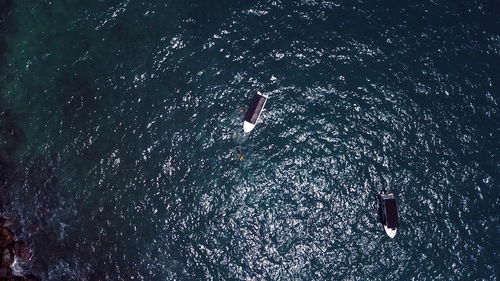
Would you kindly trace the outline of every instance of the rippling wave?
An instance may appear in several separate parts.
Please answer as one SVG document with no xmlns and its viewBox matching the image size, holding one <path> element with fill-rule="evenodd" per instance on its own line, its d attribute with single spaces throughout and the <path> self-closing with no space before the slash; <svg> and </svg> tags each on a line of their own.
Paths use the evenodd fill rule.
<svg viewBox="0 0 500 281">
<path fill-rule="evenodd" d="M 71 1 L 63 3 L 16 0 L 12 15 L 17 28 L 9 38 L 7 76 L 3 91 L 6 104 L 17 115 L 16 124 L 23 129 L 27 140 L 15 151 L 16 171 L 3 212 L 17 218 L 21 235 L 35 250 L 34 260 L 21 266 L 50 280 L 494 280 L 499 274 L 499 153 L 498 60 L 500 53 L 500 8 L 496 1 L 424 1 L 417 3 L 370 1 L 104 1 Z M 387 238 L 376 218 L 375 196 L 383 187 L 398 194 L 401 226 L 394 240 Z M 242 111 L 257 90 L 271 96 L 255 130 L 246 136 L 242 131 Z M 242 149 L 245 160 L 239 162 L 235 147 Z"/>
</svg>

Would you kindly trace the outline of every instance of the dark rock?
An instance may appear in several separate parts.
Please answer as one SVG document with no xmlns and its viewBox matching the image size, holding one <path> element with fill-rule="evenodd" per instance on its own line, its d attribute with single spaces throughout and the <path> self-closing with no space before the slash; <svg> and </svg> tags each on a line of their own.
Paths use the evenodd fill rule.
<svg viewBox="0 0 500 281">
<path fill-rule="evenodd" d="M 11 250 L 7 248 L 3 249 L 1 260 L 1 265 L 4 266 L 10 266 L 14 261 L 14 256 Z"/>
<path fill-rule="evenodd" d="M 0 279 L 7 279 L 12 277 L 12 271 L 10 267 L 0 267 Z"/>
<path fill-rule="evenodd" d="M 27 261 L 31 259 L 33 254 L 31 250 L 25 242 L 21 241 L 16 241 L 14 245 L 14 255 L 18 257 L 23 260 Z"/>
<path fill-rule="evenodd" d="M 5 248 L 14 242 L 14 235 L 9 229 L 5 227 L 1 227 L 0 230 L 0 247 Z"/>
</svg>

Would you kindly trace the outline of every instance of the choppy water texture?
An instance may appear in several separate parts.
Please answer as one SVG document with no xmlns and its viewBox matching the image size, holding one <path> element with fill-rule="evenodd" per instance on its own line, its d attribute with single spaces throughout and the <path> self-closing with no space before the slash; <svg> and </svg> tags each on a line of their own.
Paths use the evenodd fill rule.
<svg viewBox="0 0 500 281">
<path fill-rule="evenodd" d="M 17 269 L 35 272 L 48 280 L 496 280 L 500 270 L 499 140 L 500 4 L 497 0 L 485 1 L 188 1 L 66 1 L 14 0 L 7 13 L 10 17 L 3 30 L 7 45 L 2 64 L 2 122 L 3 157 L 10 167 L 4 212 L 19 221 L 18 234 L 34 248 L 35 258 Z M 389 239 L 377 222 L 374 197 L 383 187 L 399 195 L 401 226 L 395 239 Z M 257 90 L 271 95 L 260 124 L 248 135 L 242 134 L 242 110 Z M 235 147 L 240 146 L 246 160 L 239 161 Z"/>
</svg>

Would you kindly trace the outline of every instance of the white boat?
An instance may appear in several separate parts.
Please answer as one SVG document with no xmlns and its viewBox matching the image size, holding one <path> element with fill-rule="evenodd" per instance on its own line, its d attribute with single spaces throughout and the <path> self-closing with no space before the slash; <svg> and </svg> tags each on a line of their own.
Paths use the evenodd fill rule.
<svg viewBox="0 0 500 281">
<path fill-rule="evenodd" d="M 247 133 L 253 130 L 262 112 L 267 101 L 268 96 L 264 95 L 259 92 L 257 92 L 253 97 L 249 107 L 245 114 L 244 118 L 243 129 L 245 133 Z"/>
<path fill-rule="evenodd" d="M 388 228 L 388 227 L 384 225 L 384 229 L 386 233 L 390 238 L 394 238 L 397 232 L 397 228 Z"/>
<path fill-rule="evenodd" d="M 386 233 L 390 238 L 394 238 L 397 232 L 397 228 L 399 227 L 399 221 L 398 214 L 396 197 L 394 193 L 389 193 L 382 191 L 379 195 L 379 217 L 380 221 L 383 225 Z"/>
</svg>

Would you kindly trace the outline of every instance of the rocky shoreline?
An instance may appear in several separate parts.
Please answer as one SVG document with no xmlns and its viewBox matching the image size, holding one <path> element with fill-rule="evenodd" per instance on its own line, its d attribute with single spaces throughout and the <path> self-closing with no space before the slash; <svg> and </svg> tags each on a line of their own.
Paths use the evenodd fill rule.
<svg viewBox="0 0 500 281">
<path fill-rule="evenodd" d="M 12 267 L 11 267 L 16 260 L 27 262 L 32 259 L 32 251 L 25 242 L 16 239 L 14 234 L 9 227 L 12 223 L 9 219 L 4 217 L 0 217 L 0 251 L 1 255 L 0 274 L 0 281 L 37 281 L 41 280 L 41 279 L 31 274 L 22 277 L 18 276 L 13 276 Z"/>
</svg>

